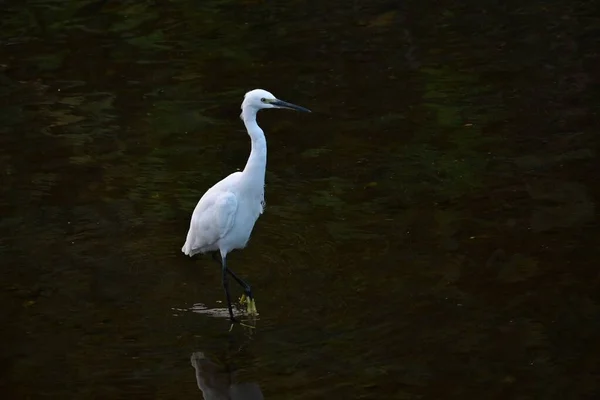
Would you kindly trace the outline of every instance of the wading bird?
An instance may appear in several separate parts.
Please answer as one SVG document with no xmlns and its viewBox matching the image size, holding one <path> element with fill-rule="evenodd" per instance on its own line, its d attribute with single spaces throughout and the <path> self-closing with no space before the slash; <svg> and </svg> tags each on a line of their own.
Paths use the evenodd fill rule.
<svg viewBox="0 0 600 400">
<path fill-rule="evenodd" d="M 196 254 L 211 253 L 214 259 L 220 254 L 222 270 L 222 283 L 225 291 L 230 318 L 232 322 L 236 321 L 232 310 L 227 273 L 245 290 L 241 301 L 246 301 L 248 314 L 254 315 L 257 313 L 254 299 L 250 286 L 227 267 L 226 255 L 234 249 L 241 249 L 246 246 L 256 221 L 264 209 L 264 192 L 267 151 L 266 139 L 263 131 L 256 122 L 257 112 L 262 109 L 283 108 L 306 112 L 310 110 L 278 99 L 269 92 L 259 88 L 246 93 L 241 106 L 242 111 L 241 116 L 251 140 L 251 152 L 243 171 L 233 173 L 211 187 L 201 198 L 193 211 L 187 236 L 182 252 L 190 257 Z"/>
</svg>

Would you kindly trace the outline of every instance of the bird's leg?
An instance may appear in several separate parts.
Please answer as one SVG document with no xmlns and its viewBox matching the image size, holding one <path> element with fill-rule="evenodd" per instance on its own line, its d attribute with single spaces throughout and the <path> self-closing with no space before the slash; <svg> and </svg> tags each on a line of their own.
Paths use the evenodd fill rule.
<svg viewBox="0 0 600 400">
<path fill-rule="evenodd" d="M 234 316 L 231 303 L 229 290 L 229 286 L 227 274 L 226 258 L 222 256 L 222 281 L 223 285 L 226 295 L 227 303 L 231 321 L 233 322 L 237 322 L 237 321 Z"/>
<path fill-rule="evenodd" d="M 252 315 L 256 315 L 257 311 L 254 298 L 252 293 L 251 286 L 246 282 L 240 278 L 229 268 L 225 267 L 225 269 L 244 290 L 244 294 L 240 299 L 240 303 L 246 303 L 248 313 Z M 212 258 L 217 262 L 222 263 L 219 259 L 220 254 L 217 250 L 211 253 Z"/>
<path fill-rule="evenodd" d="M 243 289 L 245 293 L 249 298 L 253 298 L 252 291 L 250 285 L 236 275 L 232 270 L 228 268 L 228 272 L 236 281 Z"/>
<path fill-rule="evenodd" d="M 240 278 L 230 269 L 227 269 L 229 273 L 244 290 L 244 295 L 240 298 L 240 302 L 242 303 L 246 302 L 247 306 L 247 312 L 251 315 L 256 315 L 257 313 L 255 302 L 250 285 Z"/>
</svg>

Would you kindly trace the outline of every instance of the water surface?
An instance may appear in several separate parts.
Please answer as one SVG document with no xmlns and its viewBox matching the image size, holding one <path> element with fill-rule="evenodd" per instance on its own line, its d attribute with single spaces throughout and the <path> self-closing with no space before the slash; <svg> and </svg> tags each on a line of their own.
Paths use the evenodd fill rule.
<svg viewBox="0 0 600 400">
<path fill-rule="evenodd" d="M 2 262 L 0 332 L 0 390 L 9 399 L 201 398 L 192 354 L 204 354 L 217 382 L 261 389 L 265 399 L 591 399 L 600 393 L 600 276 L 597 269 L 599 229 L 595 206 L 597 197 L 600 24 L 591 1 L 523 2 L 384 1 L 289 1 L 282 3 L 249 0 L 77 2 L 4 0 L 0 46 L 0 249 Z M 253 285 L 260 317 L 252 331 L 237 325 L 230 334 L 228 320 L 213 315 L 223 309 L 219 267 L 208 257 L 192 260 L 180 253 L 193 207 L 208 186 L 244 165 L 250 145 L 238 116 L 243 93 L 258 86 L 315 112 L 308 114 L 267 110 L 258 115 L 269 143 L 265 214 L 259 220 L 247 249 L 230 254 L 229 266 Z M 193 312 L 197 304 L 211 312 Z"/>
</svg>

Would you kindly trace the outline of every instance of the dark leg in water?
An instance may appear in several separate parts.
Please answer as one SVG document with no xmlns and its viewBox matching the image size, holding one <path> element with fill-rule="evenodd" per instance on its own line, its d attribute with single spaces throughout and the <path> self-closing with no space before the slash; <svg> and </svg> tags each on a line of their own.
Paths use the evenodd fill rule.
<svg viewBox="0 0 600 400">
<path fill-rule="evenodd" d="M 248 298 L 253 299 L 252 291 L 250 285 L 236 275 L 232 270 L 228 269 L 229 274 L 234 278 L 239 285 L 243 288 L 245 293 Z"/>
<path fill-rule="evenodd" d="M 227 274 L 226 258 L 222 256 L 222 281 L 224 290 L 225 290 L 228 308 L 229 314 L 230 314 L 230 318 L 232 322 L 237 322 L 233 314 L 229 290 L 229 286 Z"/>
<path fill-rule="evenodd" d="M 228 268 L 227 267 L 227 271 L 234 279 L 244 290 L 245 293 L 248 298 L 252 299 L 253 297 L 251 287 L 249 284 L 242 279 L 237 276 L 233 271 Z M 218 251 L 214 251 L 213 253 L 212 251 L 212 258 L 217 262 L 222 263 L 219 259 L 219 253 Z"/>
</svg>

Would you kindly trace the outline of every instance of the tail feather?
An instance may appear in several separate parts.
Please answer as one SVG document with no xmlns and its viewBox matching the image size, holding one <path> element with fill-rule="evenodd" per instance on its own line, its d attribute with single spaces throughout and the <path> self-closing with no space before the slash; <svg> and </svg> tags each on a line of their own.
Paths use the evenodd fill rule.
<svg viewBox="0 0 600 400">
<path fill-rule="evenodd" d="M 183 246 L 181 250 L 185 255 L 192 257 L 194 254 L 193 250 L 188 242 L 186 242 Z"/>
</svg>

